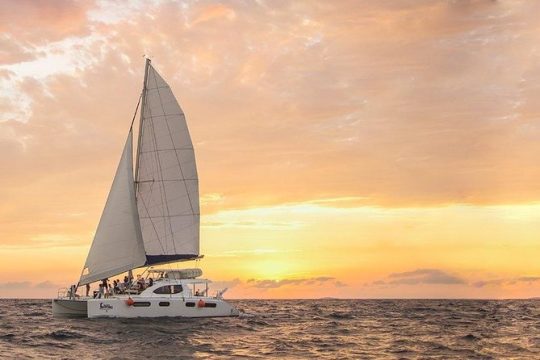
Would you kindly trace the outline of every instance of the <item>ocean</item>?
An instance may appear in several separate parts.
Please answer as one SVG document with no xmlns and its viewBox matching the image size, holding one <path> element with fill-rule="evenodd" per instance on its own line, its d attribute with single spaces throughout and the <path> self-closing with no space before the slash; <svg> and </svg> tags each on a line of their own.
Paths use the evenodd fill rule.
<svg viewBox="0 0 540 360">
<path fill-rule="evenodd" d="M 194 319 L 167 318 L 153 319 L 57 319 L 52 317 L 50 300 L 23 300 L 1 299 L 0 304 L 0 358 L 5 359 L 226 359 L 234 358 L 331 359 L 540 359 L 540 300 L 477 301 L 473 300 L 231 300 L 244 314 L 238 318 Z"/>
</svg>

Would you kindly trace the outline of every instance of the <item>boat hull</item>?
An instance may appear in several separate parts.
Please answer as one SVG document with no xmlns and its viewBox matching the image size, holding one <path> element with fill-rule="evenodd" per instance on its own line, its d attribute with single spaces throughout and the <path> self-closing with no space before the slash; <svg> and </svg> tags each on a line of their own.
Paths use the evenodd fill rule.
<svg viewBox="0 0 540 360">
<path fill-rule="evenodd" d="M 224 317 L 239 316 L 239 311 L 231 305 L 222 299 L 208 298 L 186 298 L 164 297 L 141 297 L 135 296 L 130 300 L 126 297 L 119 297 L 104 299 L 92 299 L 88 301 L 88 318 L 94 318 L 103 317 L 108 318 L 164 317 L 184 317 L 188 318 L 209 317 Z"/>
<path fill-rule="evenodd" d="M 88 314 L 87 309 L 87 300 L 67 299 L 52 299 L 52 308 L 53 316 L 58 317 L 87 317 Z"/>
</svg>

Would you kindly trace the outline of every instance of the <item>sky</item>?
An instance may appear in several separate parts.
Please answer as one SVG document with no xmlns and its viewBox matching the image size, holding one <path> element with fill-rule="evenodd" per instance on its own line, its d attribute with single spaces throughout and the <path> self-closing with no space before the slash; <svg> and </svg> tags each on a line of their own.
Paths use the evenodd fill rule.
<svg viewBox="0 0 540 360">
<path fill-rule="evenodd" d="M 217 288 L 228 287 L 227 298 L 526 298 L 540 295 L 540 72 L 540 3 L 525 0 L 305 1 L 71 1 L 7 0 L 0 3 L 0 297 L 54 297 L 58 288 L 77 282 L 113 178 L 142 85 L 145 54 L 170 85 L 186 114 L 197 157 L 201 199 L 201 267 Z"/>
</svg>

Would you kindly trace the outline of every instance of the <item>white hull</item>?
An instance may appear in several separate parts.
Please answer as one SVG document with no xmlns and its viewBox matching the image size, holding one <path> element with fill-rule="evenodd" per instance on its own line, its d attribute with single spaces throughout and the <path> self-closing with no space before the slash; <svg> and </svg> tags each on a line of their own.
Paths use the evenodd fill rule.
<svg viewBox="0 0 540 360">
<path fill-rule="evenodd" d="M 86 316 L 90 318 L 106 317 L 111 318 L 162 317 L 185 317 L 189 318 L 208 317 L 224 317 L 239 316 L 239 312 L 235 307 L 223 300 L 222 295 L 226 289 L 216 293 L 214 297 L 200 295 L 208 293 L 210 280 L 192 278 L 182 279 L 181 276 L 197 276 L 202 274 L 201 270 L 193 269 L 176 270 L 166 269 L 150 270 L 150 273 L 158 275 L 156 280 L 139 294 L 135 295 L 126 294 L 100 298 L 71 299 L 66 297 L 53 300 L 53 315 L 58 316 Z"/>
<path fill-rule="evenodd" d="M 87 317 L 87 300 L 65 299 L 52 299 L 52 306 L 53 316 L 58 317 Z"/>
<path fill-rule="evenodd" d="M 130 299 L 134 301 L 133 305 L 129 305 L 127 296 L 102 299 L 92 299 L 88 301 L 88 318 L 104 317 L 113 318 L 158 317 L 185 317 L 189 318 L 204 317 L 224 317 L 239 316 L 239 311 L 231 305 L 221 299 L 198 297 L 187 298 L 171 297 L 150 297 L 134 296 Z M 202 299 L 206 306 L 204 308 L 198 303 Z"/>
</svg>

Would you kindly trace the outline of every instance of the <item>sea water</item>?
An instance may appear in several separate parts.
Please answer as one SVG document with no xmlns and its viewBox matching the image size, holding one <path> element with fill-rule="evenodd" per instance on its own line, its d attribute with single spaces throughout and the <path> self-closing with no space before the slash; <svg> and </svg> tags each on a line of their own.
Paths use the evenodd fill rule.
<svg viewBox="0 0 540 360">
<path fill-rule="evenodd" d="M 481 301 L 473 300 L 244 300 L 230 301 L 244 312 L 239 318 L 190 319 L 174 318 L 144 319 L 58 319 L 52 317 L 50 300 L 11 300 L 0 300 L 0 359 L 183 359 L 196 358 L 219 359 L 239 358 L 342 359 L 501 359 L 540 359 L 540 300 Z"/>
</svg>

